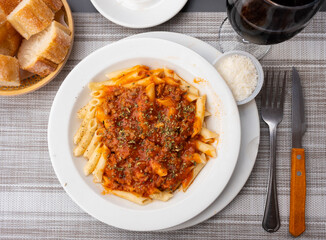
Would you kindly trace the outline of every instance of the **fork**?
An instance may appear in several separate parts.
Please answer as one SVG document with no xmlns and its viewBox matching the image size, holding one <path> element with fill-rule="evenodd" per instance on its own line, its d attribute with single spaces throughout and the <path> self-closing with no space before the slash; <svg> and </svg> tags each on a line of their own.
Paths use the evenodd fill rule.
<svg viewBox="0 0 326 240">
<path fill-rule="evenodd" d="M 271 75 L 267 70 L 266 74 L 265 83 L 262 93 L 261 104 L 261 112 L 262 118 L 269 127 L 270 137 L 270 167 L 268 189 L 264 215 L 262 223 L 263 228 L 268 232 L 275 232 L 279 229 L 280 225 L 279 211 L 278 204 L 277 196 L 276 179 L 276 141 L 277 127 L 283 118 L 283 108 L 285 96 L 286 78 L 286 71 L 281 81 L 281 72 L 276 77 L 273 71 Z"/>
</svg>

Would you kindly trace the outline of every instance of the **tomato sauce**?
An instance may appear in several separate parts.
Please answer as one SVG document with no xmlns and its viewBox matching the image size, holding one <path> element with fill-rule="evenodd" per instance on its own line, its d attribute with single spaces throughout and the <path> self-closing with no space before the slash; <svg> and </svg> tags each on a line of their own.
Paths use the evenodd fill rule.
<svg viewBox="0 0 326 240">
<path fill-rule="evenodd" d="M 106 94 L 102 105 L 98 107 L 96 116 L 99 121 L 101 126 L 106 129 L 105 136 L 102 140 L 111 151 L 104 173 L 105 179 L 104 188 L 111 190 L 120 190 L 134 193 L 144 197 L 149 197 L 150 195 L 159 191 L 166 191 L 173 192 L 184 182 L 189 181 L 192 175 L 192 171 L 197 162 L 193 159 L 193 154 L 198 152 L 195 148 L 194 140 L 191 136 L 193 132 L 193 126 L 195 118 L 195 102 L 189 102 L 184 98 L 185 92 L 178 87 L 165 84 L 160 84 L 155 86 L 155 101 L 151 102 L 146 94 L 145 87 L 140 86 L 130 89 L 117 86 L 107 86 L 104 90 Z"/>
</svg>

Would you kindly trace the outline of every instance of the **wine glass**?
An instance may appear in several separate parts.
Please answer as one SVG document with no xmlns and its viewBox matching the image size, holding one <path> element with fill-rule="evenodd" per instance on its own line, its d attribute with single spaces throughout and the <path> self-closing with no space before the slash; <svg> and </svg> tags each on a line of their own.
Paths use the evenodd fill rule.
<svg viewBox="0 0 326 240">
<path fill-rule="evenodd" d="M 224 52 L 234 50 L 240 50 L 249 52 L 258 59 L 262 58 L 268 51 L 271 44 L 278 44 L 291 38 L 301 31 L 305 27 L 320 8 L 324 0 L 226 0 L 228 17 L 222 22 L 219 32 L 219 41 L 220 49 Z"/>
</svg>

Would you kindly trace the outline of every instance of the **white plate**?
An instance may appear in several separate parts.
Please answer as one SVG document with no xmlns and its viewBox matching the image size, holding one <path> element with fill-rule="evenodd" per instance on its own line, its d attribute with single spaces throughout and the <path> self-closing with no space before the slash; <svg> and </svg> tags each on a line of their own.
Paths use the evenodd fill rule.
<svg viewBox="0 0 326 240">
<path fill-rule="evenodd" d="M 71 198 L 84 210 L 99 220 L 116 227 L 130 230 L 147 231 L 168 228 L 184 222 L 194 217 L 209 206 L 223 190 L 230 178 L 236 164 L 240 146 L 240 121 L 237 107 L 231 92 L 214 67 L 198 54 L 183 46 L 166 40 L 143 38 L 120 41 L 106 46 L 91 54 L 77 65 L 71 72 L 61 86 L 54 100 L 49 119 L 48 132 L 48 142 L 51 161 L 60 182 Z M 104 73 L 132 66 L 137 64 L 144 64 L 154 68 L 165 66 L 174 70 L 188 81 L 192 81 L 196 76 L 205 79 L 207 83 L 195 84 L 200 90 L 201 94 L 207 94 L 207 109 L 213 114 L 207 121 L 208 128 L 220 132 L 220 139 L 217 148 L 218 158 L 212 158 L 198 176 L 186 193 L 177 192 L 173 198 L 167 202 L 156 201 L 145 206 L 140 206 L 112 195 L 101 195 L 102 187 L 98 184 L 94 184 L 91 176 L 85 177 L 83 173 L 84 159 L 74 157 L 72 153 L 73 146 L 72 139 L 80 124 L 76 116 L 76 111 L 90 100 L 87 84 L 92 81 L 101 81 L 105 79 Z"/>
<path fill-rule="evenodd" d="M 233 200 L 243 187 L 250 175 L 255 163 L 259 147 L 260 133 L 260 127 L 258 111 L 255 100 L 239 107 L 239 111 L 241 124 L 241 142 L 240 151 L 236 167 L 231 178 L 223 191 L 217 199 L 205 210 L 195 217 L 181 224 L 165 230 L 176 230 L 186 228 L 200 223 L 208 219 L 216 214 L 229 204 Z M 149 32 L 147 33 L 138 34 L 128 38 L 142 38 L 147 37 L 165 39 L 182 45 L 191 49 L 199 54 L 209 62 L 213 64 L 215 61 L 222 53 L 210 45 L 200 40 L 180 33 L 164 32 Z"/>
<path fill-rule="evenodd" d="M 155 26 L 167 21 L 177 14 L 183 7 L 186 4 L 187 0 L 91 0 L 92 3 L 97 10 L 105 17 L 115 23 L 122 26 L 133 28 L 146 28 Z"/>
</svg>

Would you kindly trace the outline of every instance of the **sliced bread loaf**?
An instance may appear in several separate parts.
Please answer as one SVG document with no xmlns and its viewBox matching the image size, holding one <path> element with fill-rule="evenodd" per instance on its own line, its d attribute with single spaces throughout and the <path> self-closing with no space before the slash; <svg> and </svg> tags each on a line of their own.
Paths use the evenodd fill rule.
<svg viewBox="0 0 326 240">
<path fill-rule="evenodd" d="M 33 35 L 38 33 L 42 31 L 49 26 L 54 18 L 54 14 L 50 8 L 41 0 L 24 0 L 19 3 L 17 7 L 8 15 L 7 19 L 12 25 L 25 39 L 29 39 Z"/>
<path fill-rule="evenodd" d="M 0 85 L 3 86 L 19 86 L 20 84 L 20 79 L 19 64 L 17 59 L 13 57 L 2 55 L 0 55 Z"/>
<path fill-rule="evenodd" d="M 1 8 L 0 9 L 0 23 L 4 23 L 2 22 L 6 21 L 6 16 L 4 12 L 3 12 Z"/>
<path fill-rule="evenodd" d="M 27 58 L 22 60 L 22 58 L 18 59 L 20 60 L 19 63 L 21 68 L 32 73 L 39 75 L 43 77 L 44 77 L 55 71 L 57 67 L 57 64 L 53 63 L 53 62 L 46 59 L 42 57 L 38 56 L 34 56 L 31 58 L 27 59 Z M 23 66 L 22 64 L 23 62 Z"/>
<path fill-rule="evenodd" d="M 8 21 L 4 21 L 6 22 L 0 23 L 0 54 L 5 55 L 13 56 L 16 54 L 21 42 L 22 37 L 20 35 L 11 25 Z"/>
<path fill-rule="evenodd" d="M 10 14 L 17 6 L 22 0 L 0 0 L 0 12 L 2 11 L 6 16 Z"/>
<path fill-rule="evenodd" d="M 61 9 L 61 8 L 63 5 L 62 1 L 60 0 L 43 0 L 46 5 L 54 12 L 56 12 Z"/>
<path fill-rule="evenodd" d="M 28 40 L 23 40 L 20 48 L 18 52 L 18 58 L 21 68 L 39 75 L 45 76 L 52 72 L 56 69 L 57 65 L 63 61 L 67 54 L 72 40 L 70 34 L 70 30 L 61 24 L 55 21 L 53 21 L 51 25 L 46 29 L 40 33 L 33 36 Z"/>
</svg>

